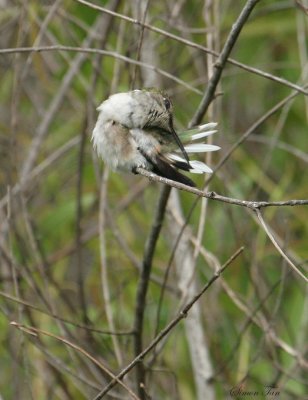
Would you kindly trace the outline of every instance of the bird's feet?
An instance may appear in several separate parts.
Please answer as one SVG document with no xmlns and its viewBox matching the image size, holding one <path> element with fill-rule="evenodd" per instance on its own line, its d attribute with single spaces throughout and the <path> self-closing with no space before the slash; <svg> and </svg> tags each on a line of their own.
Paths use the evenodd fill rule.
<svg viewBox="0 0 308 400">
<path fill-rule="evenodd" d="M 139 167 L 135 166 L 131 168 L 133 169 L 131 170 L 133 174 L 137 175 L 138 174 L 137 169 Z"/>
</svg>

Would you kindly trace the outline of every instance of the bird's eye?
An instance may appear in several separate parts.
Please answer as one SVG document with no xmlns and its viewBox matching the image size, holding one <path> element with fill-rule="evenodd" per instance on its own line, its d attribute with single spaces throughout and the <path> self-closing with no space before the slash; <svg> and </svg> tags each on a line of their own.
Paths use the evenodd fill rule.
<svg viewBox="0 0 308 400">
<path fill-rule="evenodd" d="M 167 110 L 169 110 L 171 106 L 170 100 L 166 98 L 162 99 L 164 100 L 164 104 Z"/>
</svg>

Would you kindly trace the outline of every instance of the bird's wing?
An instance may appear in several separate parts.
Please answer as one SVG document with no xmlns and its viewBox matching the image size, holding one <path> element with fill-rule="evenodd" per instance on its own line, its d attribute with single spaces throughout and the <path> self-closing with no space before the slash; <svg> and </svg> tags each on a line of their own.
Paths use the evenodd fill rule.
<svg viewBox="0 0 308 400">
<path fill-rule="evenodd" d="M 186 161 L 182 162 L 174 161 L 170 162 L 164 155 L 160 153 L 156 153 L 153 157 L 155 158 L 151 161 L 153 168 L 153 172 L 160 176 L 179 182 L 192 187 L 196 186 L 194 182 L 189 178 L 179 172 L 176 168 L 180 168 L 184 170 L 189 171 L 189 166 Z"/>
</svg>

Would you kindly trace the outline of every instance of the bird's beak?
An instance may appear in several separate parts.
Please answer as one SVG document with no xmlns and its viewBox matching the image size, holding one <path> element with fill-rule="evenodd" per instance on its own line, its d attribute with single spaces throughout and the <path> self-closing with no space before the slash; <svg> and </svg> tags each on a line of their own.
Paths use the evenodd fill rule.
<svg viewBox="0 0 308 400">
<path fill-rule="evenodd" d="M 189 166 L 190 164 L 190 163 L 188 155 L 182 143 L 175 130 L 173 126 L 173 122 L 171 117 L 169 123 L 171 132 L 183 155 L 188 164 Z"/>
</svg>

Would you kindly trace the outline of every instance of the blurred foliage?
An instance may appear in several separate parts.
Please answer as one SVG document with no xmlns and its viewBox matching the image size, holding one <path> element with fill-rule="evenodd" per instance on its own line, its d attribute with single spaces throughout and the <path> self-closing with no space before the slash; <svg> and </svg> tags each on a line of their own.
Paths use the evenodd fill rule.
<svg viewBox="0 0 308 400">
<path fill-rule="evenodd" d="M 4 399 L 91 399 L 106 383 L 106 375 L 83 356 L 60 341 L 44 335 L 32 336 L 9 325 L 11 321 L 35 327 L 62 337 L 83 348 L 114 372 L 120 370 L 111 336 L 78 327 L 53 318 L 50 313 L 88 328 L 110 331 L 102 291 L 99 220 L 101 178 L 104 167 L 93 152 L 90 139 L 96 116 L 95 107 L 113 92 L 130 90 L 136 73 L 135 87 L 144 87 L 144 73 L 132 63 L 107 55 L 57 49 L 58 45 L 103 49 L 137 61 L 140 27 L 73 1 L 1 0 L 0 5 L 0 49 L 44 46 L 55 46 L 54 50 L 0 54 L 0 230 L 1 281 L 0 348 L 1 366 L 0 397 Z M 246 250 L 200 300 L 204 325 L 214 372 L 213 381 L 217 399 L 230 398 L 230 389 L 243 383 L 243 388 L 264 393 L 264 386 L 279 387 L 280 399 L 304 399 L 308 391 L 307 362 L 302 360 L 307 352 L 307 291 L 302 280 L 292 272 L 248 209 L 209 200 L 202 246 L 217 257 L 221 265 L 243 244 Z M 307 133 L 308 99 L 300 94 L 265 121 L 231 156 L 211 182 L 210 189 L 224 195 L 241 199 L 275 201 L 307 197 Z M 111 172 L 108 181 L 107 203 L 108 215 L 104 231 L 107 251 L 108 281 L 116 331 L 132 333 L 138 272 L 158 196 L 158 185 L 136 176 Z M 242 32 L 232 52 L 232 59 L 303 86 L 307 83 L 307 17 L 294 1 L 264 0 L 259 3 Z M 228 63 L 223 73 L 217 96 L 205 121 L 213 119 L 219 122 L 219 132 L 213 140 L 223 148 L 212 160 L 213 166 L 254 122 L 293 91 L 288 87 Z M 245 1 L 220 0 L 216 2 L 196 0 L 171 2 L 160 0 L 149 2 L 147 23 L 200 45 L 207 46 L 207 33 L 212 35 L 215 50 L 220 51 Z M 160 34 L 151 32 L 145 36 L 153 46 L 155 66 L 188 84 L 191 88 L 160 74 L 155 75 L 159 85 L 172 95 L 177 127 L 187 126 L 199 104 L 208 80 L 207 53 Z M 149 367 L 149 391 L 155 399 L 196 399 L 195 382 L 183 323 L 172 331 L 161 352 Z M 151 341 L 158 326 L 160 330 L 171 320 L 179 306 L 176 271 L 172 266 L 158 322 L 156 318 L 162 280 L 172 252 L 172 243 L 165 225 L 155 255 L 146 311 L 145 344 Z M 286 207 L 265 209 L 262 214 L 282 247 L 299 268 L 305 270 L 308 258 L 307 235 L 308 207 Z M 142 21 L 139 2 L 104 0 L 97 4 Z M 117 336 L 125 366 L 133 359 L 132 334 Z M 211 265 L 199 254 L 196 273 L 200 287 L 214 274 Z M 191 232 L 197 234 L 201 210 L 200 201 L 189 220 Z M 190 194 L 180 193 L 184 216 L 189 214 L 195 197 Z M 4 294 L 17 297 L 50 314 L 46 314 L 7 298 Z M 128 398 L 127 393 L 117 386 L 109 398 Z M 289 352 L 279 344 L 280 339 L 291 347 Z M 197 186 L 201 188 L 205 178 L 197 176 Z M 37 152 L 29 165 L 29 158 L 37 145 Z M 301 358 L 289 354 L 297 350 Z M 207 13 L 212 26 L 205 22 Z"/>
</svg>

